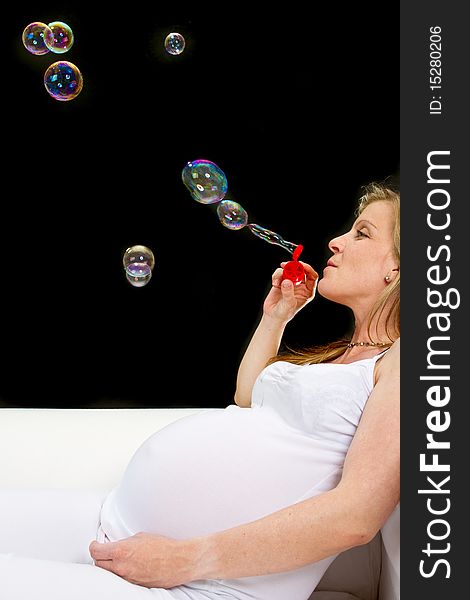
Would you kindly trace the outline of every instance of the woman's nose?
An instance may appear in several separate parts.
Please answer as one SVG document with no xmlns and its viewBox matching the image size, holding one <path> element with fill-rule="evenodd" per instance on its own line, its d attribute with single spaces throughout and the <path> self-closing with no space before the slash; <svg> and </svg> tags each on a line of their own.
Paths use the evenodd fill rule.
<svg viewBox="0 0 470 600">
<path fill-rule="evenodd" d="M 328 244 L 329 249 L 334 253 L 339 253 L 337 252 L 343 251 L 342 250 L 344 246 L 343 240 L 343 236 L 340 236 L 333 238 Z"/>
</svg>

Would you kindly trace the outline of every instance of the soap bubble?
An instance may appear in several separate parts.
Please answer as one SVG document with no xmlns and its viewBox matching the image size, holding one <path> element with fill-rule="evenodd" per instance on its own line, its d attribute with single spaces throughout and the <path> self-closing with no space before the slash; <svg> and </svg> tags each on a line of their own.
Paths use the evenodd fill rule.
<svg viewBox="0 0 470 600">
<path fill-rule="evenodd" d="M 174 55 L 178 55 L 182 53 L 185 47 L 185 41 L 184 37 L 180 33 L 172 32 L 167 35 L 164 42 L 164 46 L 166 51 L 170 54 Z"/>
<path fill-rule="evenodd" d="M 207 160 L 200 159 L 187 163 L 182 172 L 182 176 L 183 182 L 195 200 L 204 204 L 211 204 L 221 201 L 225 196 L 228 186 L 227 180 L 223 171 L 214 163 Z"/>
<path fill-rule="evenodd" d="M 252 233 L 261 239 L 269 243 L 281 246 L 285 249 L 290 253 L 294 253 L 296 249 L 299 245 L 287 241 L 283 239 L 280 235 L 273 231 L 267 229 L 257 224 L 253 223 L 249 223 L 248 227 Z"/>
<path fill-rule="evenodd" d="M 248 221 L 248 215 L 241 205 L 236 202 L 229 200 L 222 200 L 217 208 L 217 212 L 220 222 L 226 227 L 233 230 L 237 230 L 246 226 Z"/>
<path fill-rule="evenodd" d="M 72 63 L 65 61 L 58 61 L 49 66 L 44 75 L 44 84 L 49 94 L 55 99 L 61 101 L 67 101 L 76 98 L 81 91 L 83 86 L 83 79 L 80 70 Z"/>
<path fill-rule="evenodd" d="M 140 263 L 137 262 L 129 264 L 125 271 L 126 273 L 126 278 L 133 287 L 142 287 L 146 285 L 150 280 L 152 275 L 152 271 L 147 263 Z"/>
<path fill-rule="evenodd" d="M 136 245 L 126 249 L 123 258 L 123 265 L 125 270 L 126 278 L 134 287 L 142 287 L 146 285 L 152 277 L 152 273 L 155 263 L 154 254 L 149 248 L 143 245 Z"/>
<path fill-rule="evenodd" d="M 74 40 L 74 36 L 71 27 L 62 21 L 55 21 L 48 24 L 48 26 L 51 30 L 53 35 L 53 39 L 48 38 L 45 42 L 50 51 L 59 54 L 67 52 L 72 47 Z"/>
<path fill-rule="evenodd" d="M 42 22 L 33 22 L 26 26 L 22 34 L 22 40 L 25 47 L 29 52 L 35 55 L 43 55 L 49 52 L 48 44 L 53 43 L 53 33 L 49 26 Z"/>
<path fill-rule="evenodd" d="M 293 260 L 286 264 L 284 271 L 284 279 L 290 279 L 296 285 L 306 282 L 306 276 L 304 268 L 298 259 L 303 249 L 302 244 L 295 244 L 284 239 L 277 233 L 254 223 L 248 223 L 248 214 L 240 204 L 231 200 L 222 200 L 228 188 L 227 180 L 222 170 L 213 162 L 201 159 L 187 163 L 183 170 L 182 175 L 183 182 L 190 192 L 194 199 L 201 203 L 208 204 L 219 202 L 217 209 L 218 218 L 222 225 L 232 230 L 240 230 L 246 226 L 255 236 L 271 244 L 278 245 L 292 254 Z"/>
<path fill-rule="evenodd" d="M 154 255 L 151 249 L 146 246 L 142 245 L 135 245 L 126 249 L 123 258 L 123 264 L 124 268 L 135 262 L 142 263 L 147 263 L 152 271 L 153 270 L 155 263 Z"/>
</svg>

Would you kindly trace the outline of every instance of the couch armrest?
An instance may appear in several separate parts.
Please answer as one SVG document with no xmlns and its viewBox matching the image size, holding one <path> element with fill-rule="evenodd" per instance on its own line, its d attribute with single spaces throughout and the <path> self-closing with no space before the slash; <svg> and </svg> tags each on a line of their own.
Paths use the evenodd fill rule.
<svg viewBox="0 0 470 600">
<path fill-rule="evenodd" d="M 96 538 L 101 506 L 106 493 L 93 490 L 0 490 L 0 554 L 15 554 L 30 558 L 93 564 L 88 551 L 89 543 Z"/>
<path fill-rule="evenodd" d="M 0 489 L 41 489 L 110 489 L 118 483 L 133 453 L 151 434 L 178 419 L 200 412 L 205 409 L 20 409 L 0 408 Z"/>
</svg>

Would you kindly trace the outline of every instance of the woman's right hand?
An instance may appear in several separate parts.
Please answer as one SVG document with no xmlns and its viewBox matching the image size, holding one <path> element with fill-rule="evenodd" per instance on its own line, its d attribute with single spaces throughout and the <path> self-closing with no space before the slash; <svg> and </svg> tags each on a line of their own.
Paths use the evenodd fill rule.
<svg viewBox="0 0 470 600">
<path fill-rule="evenodd" d="M 318 273 L 307 263 L 299 261 L 305 269 L 306 281 L 298 285 L 287 279 L 282 280 L 283 272 L 283 268 L 287 262 L 282 262 L 280 267 L 275 270 L 272 276 L 272 287 L 265 300 L 263 306 L 263 311 L 264 315 L 269 317 L 286 323 L 292 319 L 298 311 L 314 298 L 318 279 Z"/>
</svg>

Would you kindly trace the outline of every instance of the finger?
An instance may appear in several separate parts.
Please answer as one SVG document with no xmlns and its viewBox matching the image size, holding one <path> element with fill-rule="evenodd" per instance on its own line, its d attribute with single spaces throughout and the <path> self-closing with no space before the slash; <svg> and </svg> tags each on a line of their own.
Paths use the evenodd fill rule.
<svg viewBox="0 0 470 600">
<path fill-rule="evenodd" d="M 272 276 L 272 283 L 273 287 L 275 287 L 279 288 L 281 285 L 283 273 L 283 269 L 281 268 L 277 268 L 274 272 Z"/>
<path fill-rule="evenodd" d="M 111 560 L 99 560 L 95 561 L 95 566 L 111 572 L 116 573 L 115 568 L 114 562 Z"/>
<path fill-rule="evenodd" d="M 313 268 L 311 265 L 302 261 L 298 261 L 302 264 L 306 273 L 308 279 L 316 279 L 318 278 L 318 274 Z"/>
<path fill-rule="evenodd" d="M 311 266 L 306 263 L 301 263 L 304 267 L 305 277 L 305 284 L 308 289 L 312 294 L 316 286 L 319 278 L 318 274 Z"/>
<path fill-rule="evenodd" d="M 284 279 L 281 284 L 281 288 L 283 299 L 289 302 L 295 301 L 294 287 L 294 283 L 290 280 L 288 279 Z"/>
<path fill-rule="evenodd" d="M 89 550 L 90 554 L 94 560 L 113 560 L 115 548 L 117 544 L 112 542 L 108 543 L 100 543 L 96 541 L 92 541 L 89 546 Z"/>
</svg>

